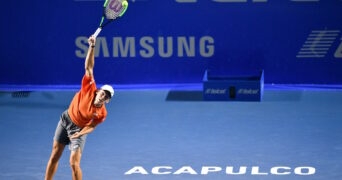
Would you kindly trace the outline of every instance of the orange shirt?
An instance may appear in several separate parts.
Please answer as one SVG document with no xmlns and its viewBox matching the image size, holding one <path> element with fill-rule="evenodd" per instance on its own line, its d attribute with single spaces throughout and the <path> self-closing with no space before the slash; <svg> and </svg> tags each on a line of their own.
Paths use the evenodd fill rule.
<svg viewBox="0 0 342 180">
<path fill-rule="evenodd" d="M 96 90 L 97 90 L 95 82 L 93 78 L 89 76 L 85 75 L 84 74 L 82 81 L 82 83 L 80 91 L 76 93 L 73 99 L 70 104 L 68 111 L 68 113 L 70 117 L 73 122 L 74 123 L 81 128 L 91 124 L 92 122 L 96 124 L 102 123 L 107 115 L 107 111 L 104 105 L 103 105 L 99 108 L 95 107 L 93 104 L 94 99 Z"/>
</svg>

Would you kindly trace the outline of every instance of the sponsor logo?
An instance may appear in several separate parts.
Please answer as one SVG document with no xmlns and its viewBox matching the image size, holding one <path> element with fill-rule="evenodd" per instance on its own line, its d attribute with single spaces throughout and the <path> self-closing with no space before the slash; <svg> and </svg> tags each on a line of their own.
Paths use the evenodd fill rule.
<svg viewBox="0 0 342 180">
<path fill-rule="evenodd" d="M 215 94 L 219 95 L 222 94 L 226 94 L 228 90 L 229 89 L 209 88 L 205 90 L 205 94 Z M 237 92 L 237 94 L 250 95 L 255 95 L 259 93 L 259 89 L 239 89 Z"/>
<path fill-rule="evenodd" d="M 228 89 L 215 89 L 210 88 L 206 89 L 205 93 L 208 94 L 226 94 L 227 90 Z"/>
<path fill-rule="evenodd" d="M 236 167 L 230 166 L 223 167 L 217 166 L 203 166 L 199 169 L 196 169 L 190 166 L 183 166 L 179 168 L 175 168 L 171 166 L 157 166 L 150 168 L 152 169 L 147 169 L 142 166 L 135 166 L 128 170 L 123 174 L 128 175 L 150 175 L 180 175 L 184 174 L 193 175 L 201 175 L 216 174 L 221 173 L 219 174 L 234 175 L 255 175 L 259 176 L 276 175 L 299 175 L 304 176 L 313 175 L 316 173 L 316 169 L 314 167 L 306 166 L 295 167 L 281 166 L 277 166 L 266 169 L 261 168 L 258 166 L 253 166 L 249 167 L 245 166 Z"/>
<path fill-rule="evenodd" d="M 332 49 L 332 45 L 335 43 L 338 38 L 340 34 L 340 30 L 312 30 L 303 45 L 299 51 L 296 56 L 298 58 L 325 58 L 330 49 Z M 335 51 L 334 56 L 336 58 L 342 58 L 342 39 L 341 37 L 341 42 L 339 46 Z"/>
<path fill-rule="evenodd" d="M 259 89 L 239 89 L 238 92 L 238 94 L 250 95 L 254 95 L 259 93 Z"/>
<path fill-rule="evenodd" d="M 140 38 L 136 37 L 116 37 L 110 38 L 102 37 L 98 37 L 95 49 L 95 57 L 119 57 L 123 58 L 130 57 L 135 57 L 139 56 L 143 58 L 152 58 L 157 56 L 163 58 L 180 57 L 199 57 L 208 58 L 213 56 L 215 51 L 215 39 L 211 36 L 204 36 L 200 37 L 190 36 L 181 36 L 175 37 L 171 36 L 165 37 L 158 37 L 144 36 Z M 76 38 L 75 43 L 77 48 L 75 53 L 78 58 L 85 58 L 87 54 L 88 46 L 87 37 L 81 36 Z"/>
</svg>

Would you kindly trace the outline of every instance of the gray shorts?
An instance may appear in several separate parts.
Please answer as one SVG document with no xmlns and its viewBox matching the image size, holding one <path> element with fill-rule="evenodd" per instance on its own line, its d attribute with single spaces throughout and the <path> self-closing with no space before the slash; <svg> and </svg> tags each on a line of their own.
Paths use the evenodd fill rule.
<svg viewBox="0 0 342 180">
<path fill-rule="evenodd" d="M 81 148 L 81 152 L 83 152 L 84 147 L 86 140 L 87 135 L 83 135 L 78 138 L 77 138 L 70 140 L 69 137 L 70 136 L 77 132 L 81 132 L 81 128 L 74 124 L 70 118 L 70 117 L 68 114 L 67 110 L 62 113 L 62 114 L 59 122 L 56 129 L 54 137 L 54 140 L 62 144 L 69 145 L 69 149 L 72 151 L 76 151 L 79 148 Z"/>
</svg>

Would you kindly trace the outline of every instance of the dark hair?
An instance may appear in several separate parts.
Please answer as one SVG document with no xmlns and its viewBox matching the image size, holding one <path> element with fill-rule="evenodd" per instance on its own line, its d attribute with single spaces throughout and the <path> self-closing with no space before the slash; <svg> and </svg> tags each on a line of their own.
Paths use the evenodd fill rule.
<svg viewBox="0 0 342 180">
<path fill-rule="evenodd" d="M 103 90 L 105 93 L 107 98 L 111 99 L 111 93 L 107 90 Z"/>
</svg>

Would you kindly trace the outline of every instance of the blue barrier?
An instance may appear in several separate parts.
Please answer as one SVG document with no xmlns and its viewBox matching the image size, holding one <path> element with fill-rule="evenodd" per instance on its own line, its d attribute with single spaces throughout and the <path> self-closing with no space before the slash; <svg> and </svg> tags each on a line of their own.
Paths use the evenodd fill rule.
<svg viewBox="0 0 342 180">
<path fill-rule="evenodd" d="M 204 74 L 203 81 L 203 99 L 209 101 L 260 101 L 262 100 L 264 85 L 264 72 L 263 70 L 256 72 L 246 72 L 238 74 L 223 73 L 221 72 L 219 73 L 206 70 Z"/>
</svg>

